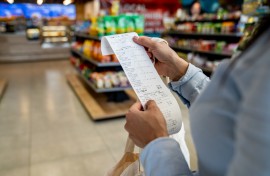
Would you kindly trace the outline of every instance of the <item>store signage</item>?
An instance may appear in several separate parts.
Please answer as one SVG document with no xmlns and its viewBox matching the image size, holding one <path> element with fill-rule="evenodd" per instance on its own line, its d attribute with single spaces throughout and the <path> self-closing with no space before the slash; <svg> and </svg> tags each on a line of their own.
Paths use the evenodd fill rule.
<svg viewBox="0 0 270 176">
<path fill-rule="evenodd" d="M 41 6 L 39 6 L 35 4 L 21 3 L 23 4 L 14 4 L 0 3 L 0 9 L 5 9 L 0 11 L 0 17 L 4 17 L 8 18 L 12 17 L 23 16 L 26 18 L 30 18 L 34 17 L 39 18 L 47 18 L 62 17 L 64 16 L 70 19 L 74 19 L 76 18 L 76 14 L 75 5 L 70 5 L 66 6 L 59 4 L 45 4 Z"/>
</svg>

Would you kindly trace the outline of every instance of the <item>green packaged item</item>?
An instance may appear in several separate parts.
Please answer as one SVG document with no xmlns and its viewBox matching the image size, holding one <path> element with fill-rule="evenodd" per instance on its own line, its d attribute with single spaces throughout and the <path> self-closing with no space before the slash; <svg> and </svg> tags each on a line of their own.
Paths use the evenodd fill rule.
<svg viewBox="0 0 270 176">
<path fill-rule="evenodd" d="M 221 23 L 216 23 L 215 26 L 215 33 L 221 33 L 222 25 Z"/>
<path fill-rule="evenodd" d="M 197 29 L 198 34 L 199 33 L 202 33 L 203 26 L 202 23 L 196 23 Z"/>
<path fill-rule="evenodd" d="M 135 32 L 139 35 L 143 35 L 144 31 L 144 17 L 141 15 L 134 15 L 133 18 L 135 25 Z"/>
<path fill-rule="evenodd" d="M 105 34 L 107 35 L 111 35 L 116 34 L 116 24 L 113 16 L 106 16 L 102 19 L 104 20 Z"/>
<path fill-rule="evenodd" d="M 116 23 L 116 33 L 118 34 L 125 33 L 126 31 L 126 16 L 124 15 L 119 15 L 121 16 L 117 16 L 115 19 Z"/>
<path fill-rule="evenodd" d="M 99 17 L 97 21 L 97 34 L 100 38 L 100 36 L 104 36 L 105 32 L 104 27 L 103 18 L 101 17 Z"/>
<path fill-rule="evenodd" d="M 126 16 L 126 32 L 134 32 L 135 30 L 135 24 L 133 19 L 132 16 Z"/>
<path fill-rule="evenodd" d="M 215 52 L 220 53 L 222 53 L 226 45 L 226 42 L 222 41 L 218 42 L 216 44 Z"/>
</svg>

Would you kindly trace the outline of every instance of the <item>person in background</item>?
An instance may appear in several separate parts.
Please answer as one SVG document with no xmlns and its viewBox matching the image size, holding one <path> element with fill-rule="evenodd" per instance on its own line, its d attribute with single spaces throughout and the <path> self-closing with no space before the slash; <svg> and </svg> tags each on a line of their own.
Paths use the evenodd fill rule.
<svg viewBox="0 0 270 176">
<path fill-rule="evenodd" d="M 211 80 L 203 74 L 202 70 L 188 63 L 182 59 L 170 48 L 166 44 L 154 42 L 149 37 L 140 37 L 134 38 L 134 42 L 146 47 L 157 60 L 155 67 L 160 75 L 168 76 L 173 81 L 169 83 L 170 89 L 176 92 L 181 100 L 189 107 L 190 113 L 190 120 L 192 135 L 198 155 L 198 171 L 195 175 L 204 176 L 270 176 L 270 54 L 270 15 L 268 15 L 260 25 L 252 40 L 249 43 L 247 48 L 237 58 L 225 61 L 221 63 L 213 75 Z M 147 176 L 169 176 L 194 175 L 190 170 L 187 165 L 177 142 L 173 139 L 168 137 L 166 122 L 161 112 L 154 101 L 147 102 L 145 111 L 142 110 L 142 105 L 138 102 L 134 104 L 126 115 L 126 121 L 125 128 L 136 145 L 143 148 L 140 158 Z"/>
<path fill-rule="evenodd" d="M 201 5 L 199 1 L 195 1 L 191 6 L 190 10 L 190 14 L 192 18 L 196 18 L 200 16 L 202 13 Z"/>
</svg>

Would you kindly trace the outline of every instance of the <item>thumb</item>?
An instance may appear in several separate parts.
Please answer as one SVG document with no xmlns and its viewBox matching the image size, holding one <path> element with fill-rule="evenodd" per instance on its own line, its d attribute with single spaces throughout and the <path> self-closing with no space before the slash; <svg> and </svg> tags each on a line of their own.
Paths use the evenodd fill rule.
<svg viewBox="0 0 270 176">
<path fill-rule="evenodd" d="M 143 36 L 139 37 L 135 36 L 133 39 L 134 42 L 138 44 L 148 48 L 152 48 L 154 46 L 155 42 L 153 40 L 152 41 L 150 37 Z"/>
<path fill-rule="evenodd" d="M 145 105 L 146 110 L 150 110 L 153 109 L 158 108 L 156 102 L 153 100 L 149 100 Z"/>
</svg>

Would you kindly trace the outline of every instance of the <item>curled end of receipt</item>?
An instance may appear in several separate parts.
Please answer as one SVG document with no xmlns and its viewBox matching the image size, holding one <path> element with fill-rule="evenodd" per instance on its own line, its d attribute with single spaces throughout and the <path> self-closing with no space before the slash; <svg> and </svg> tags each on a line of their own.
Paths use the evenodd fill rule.
<svg viewBox="0 0 270 176">
<path fill-rule="evenodd" d="M 102 37 L 101 42 L 101 51 L 102 55 L 110 55 L 114 54 L 114 52 L 111 47 L 106 37 L 104 37 L 106 36 Z"/>
</svg>

